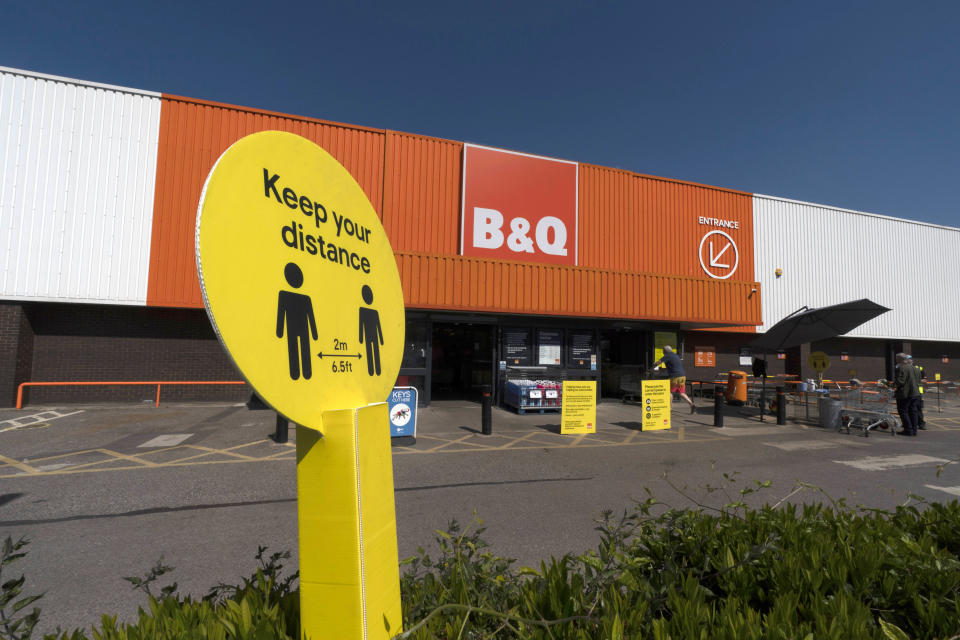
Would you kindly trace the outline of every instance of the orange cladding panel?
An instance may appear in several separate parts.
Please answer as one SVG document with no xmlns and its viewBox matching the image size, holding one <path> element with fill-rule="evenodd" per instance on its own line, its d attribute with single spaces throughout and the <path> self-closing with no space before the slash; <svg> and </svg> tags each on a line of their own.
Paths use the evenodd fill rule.
<svg viewBox="0 0 960 640">
<path fill-rule="evenodd" d="M 579 267 L 470 258 L 458 256 L 462 175 L 463 143 L 363 128 L 174 97 L 163 97 L 148 292 L 148 305 L 202 307 L 194 256 L 194 228 L 199 195 L 208 172 L 222 152 L 243 135 L 269 129 L 291 131 L 319 143 L 352 173 L 380 214 L 400 268 L 408 308 L 590 317 L 605 317 L 735 325 L 760 325 L 760 296 L 750 291 L 760 286 L 753 282 L 752 201 L 750 194 L 644 176 L 590 165 L 579 165 Z M 705 266 L 715 265 L 714 279 L 707 274 Z"/>
<path fill-rule="evenodd" d="M 383 224 L 394 250 L 446 255 L 456 255 L 459 247 L 459 237 L 462 143 L 389 131 L 386 135 L 386 149 L 385 154 Z"/>
<path fill-rule="evenodd" d="M 752 195 L 748 193 L 640 175 L 620 170 L 581 164 L 579 191 L 579 249 L 581 265 L 595 268 L 688 276 L 700 278 L 749 282 L 754 280 Z"/>
<path fill-rule="evenodd" d="M 408 252 L 396 252 L 406 304 L 409 308 L 562 316 L 625 318 L 732 325 L 752 325 L 760 322 L 760 296 L 751 292 L 759 287 L 758 283 L 582 268 L 557 265 L 518 263 L 457 256 L 426 255 Z"/>
<path fill-rule="evenodd" d="M 377 211 L 381 212 L 383 175 L 384 132 L 262 111 L 242 109 L 225 105 L 164 95 L 161 110 L 158 155 L 147 303 L 154 306 L 203 307 L 196 270 L 194 246 L 196 215 L 200 194 L 209 171 L 223 152 L 237 140 L 249 134 L 264 130 L 279 130 L 292 132 L 314 141 L 334 156 L 356 179 Z"/>
</svg>

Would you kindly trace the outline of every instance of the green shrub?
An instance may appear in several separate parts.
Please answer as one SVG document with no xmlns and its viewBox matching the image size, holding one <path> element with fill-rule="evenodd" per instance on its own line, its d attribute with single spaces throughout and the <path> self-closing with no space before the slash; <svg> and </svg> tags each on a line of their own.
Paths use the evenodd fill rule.
<svg viewBox="0 0 960 640">
<path fill-rule="evenodd" d="M 216 584 L 201 601 L 176 594 L 176 583 L 161 589 L 159 598 L 153 595 L 151 586 L 159 577 L 174 569 L 158 561 L 143 578 L 131 577 L 125 578 L 134 588 L 146 592 L 148 600 L 147 609 L 140 608 L 137 622 L 130 624 L 117 623 L 117 616 L 102 616 L 100 628 L 92 628 L 90 637 L 78 630 L 46 636 L 47 640 L 148 640 L 192 638 L 202 638 L 210 640 L 296 640 L 299 630 L 299 593 L 294 587 L 297 573 L 283 577 L 282 562 L 290 557 L 289 552 L 275 553 L 265 560 L 266 547 L 260 547 L 256 556 L 258 566 L 254 574 L 237 585 Z"/>
<path fill-rule="evenodd" d="M 749 508 L 739 500 L 722 509 L 675 509 L 649 499 L 618 518 L 607 512 L 598 523 L 600 545 L 584 554 L 550 558 L 535 568 L 516 568 L 514 561 L 494 555 L 484 541 L 481 522 L 463 529 L 456 521 L 438 535 L 435 558 L 422 550 L 405 562 L 401 583 L 405 638 L 428 639 L 509 638 L 570 640 L 651 638 L 657 640 L 696 638 L 751 639 L 873 638 L 881 640 L 960 638 L 960 502 L 900 506 L 892 511 L 854 509 L 841 502 Z M 299 609 L 296 575 L 282 577 L 282 563 L 290 554 L 265 555 L 260 548 L 256 573 L 238 585 L 217 585 L 201 601 L 178 595 L 174 584 L 154 596 L 150 586 L 171 569 L 159 561 L 144 577 L 127 579 L 147 594 L 148 604 L 134 624 L 121 624 L 106 615 L 89 636 L 79 631 L 48 636 L 60 640 L 130 640 L 166 638 L 261 639 L 297 638 Z M 3 608 L 11 604 L 22 586 L 22 579 L 5 582 Z M 21 626 L 17 634 L 2 637 L 29 638 L 29 628 Z M 23 556 L 8 539 L 9 556 Z"/>
<path fill-rule="evenodd" d="M 0 548 L 0 638 L 15 640 L 26 639 L 30 637 L 39 619 L 40 609 L 35 607 L 28 613 L 22 613 L 32 603 L 40 599 L 43 595 L 22 596 L 22 589 L 25 582 L 25 576 L 13 579 L 4 580 L 4 569 L 26 555 L 24 548 L 29 544 L 29 540 L 23 537 L 14 542 L 12 538 L 8 536 Z"/>
<path fill-rule="evenodd" d="M 476 536 L 443 534 L 440 538 L 441 559 L 433 563 L 422 551 L 402 580 L 406 637 L 415 638 L 586 638 L 894 638 L 951 638 L 960 632 L 960 506 L 957 502 L 898 508 L 892 512 L 850 509 L 843 504 L 724 509 L 712 514 L 704 509 L 667 509 L 654 514 L 659 505 L 651 499 L 616 520 L 608 512 L 598 526 L 602 542 L 594 552 L 545 561 L 538 570 L 512 570 L 496 557 L 474 551 L 481 546 Z M 446 605 L 430 617 L 423 615 L 439 605 Z M 497 568 L 481 578 L 486 566 Z"/>
</svg>

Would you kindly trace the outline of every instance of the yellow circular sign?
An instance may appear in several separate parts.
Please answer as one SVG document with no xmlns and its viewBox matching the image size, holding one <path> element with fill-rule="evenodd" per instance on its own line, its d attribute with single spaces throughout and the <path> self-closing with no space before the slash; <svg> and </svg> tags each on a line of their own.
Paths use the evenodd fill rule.
<svg viewBox="0 0 960 640">
<path fill-rule="evenodd" d="M 830 367 L 830 360 L 826 353 L 819 351 L 810 353 L 808 360 L 809 363 L 812 368 L 819 373 L 821 373 Z"/>
<path fill-rule="evenodd" d="M 404 338 L 404 303 L 395 257 L 378 216 L 360 186 L 342 165 L 314 142 L 290 133 L 269 130 L 243 137 L 224 152 L 208 176 L 198 209 L 196 239 L 197 265 L 205 306 L 223 345 L 249 383 L 268 404 L 295 423 L 319 429 L 323 411 L 358 407 L 386 400 L 399 372 Z"/>
</svg>

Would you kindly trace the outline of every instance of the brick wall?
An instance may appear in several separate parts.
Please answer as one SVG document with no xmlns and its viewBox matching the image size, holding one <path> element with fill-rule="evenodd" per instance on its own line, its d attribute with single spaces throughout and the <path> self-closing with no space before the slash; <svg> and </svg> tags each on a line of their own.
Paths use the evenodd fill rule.
<svg viewBox="0 0 960 640">
<path fill-rule="evenodd" d="M 811 343 L 809 352 L 822 351 L 830 358 L 830 367 L 823 373 L 824 379 L 849 380 L 852 376 L 864 381 L 873 381 L 886 376 L 887 348 L 887 341 L 882 340 L 843 338 L 835 338 L 828 340 Z M 817 374 L 806 361 L 803 361 L 804 378 L 816 378 Z M 842 360 L 844 352 L 849 360 Z"/>
<path fill-rule="evenodd" d="M 44 304 L 29 305 L 26 312 L 33 330 L 32 369 L 29 379 L 34 381 L 232 380 L 242 379 L 216 338 L 204 310 L 60 304 Z M 28 401 L 33 404 L 64 402 L 139 401 L 153 402 L 157 388 L 140 386 L 108 387 L 85 387 L 30 388 Z M 163 388 L 160 401 L 218 400 L 243 401 L 250 397 L 250 387 L 244 386 L 172 386 Z"/>
<path fill-rule="evenodd" d="M 739 361 L 740 347 L 749 347 L 750 342 L 757 338 L 757 334 L 744 334 L 721 332 L 714 333 L 701 331 L 684 332 L 684 354 L 683 363 L 688 380 L 714 380 L 716 376 L 734 370 L 746 371 L 748 375 L 752 375 L 752 364 L 741 365 Z M 716 355 L 715 357 L 716 367 L 695 367 L 695 352 L 698 347 L 714 347 Z M 777 353 L 767 353 L 768 375 L 776 375 L 785 373 L 785 361 L 777 359 Z M 756 351 L 751 354 L 760 357 L 763 353 Z"/>
<path fill-rule="evenodd" d="M 786 359 L 778 360 L 776 352 L 767 353 L 768 375 L 791 373 L 800 375 L 802 379 L 818 377 L 807 361 L 811 351 L 823 351 L 830 357 L 831 365 L 824 373 L 824 378 L 848 380 L 852 369 L 860 380 L 875 380 L 880 377 L 886 377 L 887 341 L 879 340 L 848 338 L 835 338 L 785 350 Z M 756 338 L 755 334 L 716 333 L 695 331 L 684 333 L 685 350 L 684 365 L 688 378 L 698 380 L 712 380 L 715 375 L 732 370 L 745 370 L 749 375 L 752 371 L 751 366 L 739 364 L 739 348 L 748 346 L 751 341 Z M 913 343 L 915 359 L 922 352 L 928 371 L 933 371 L 943 355 L 960 350 L 960 343 L 918 343 Z M 716 350 L 716 367 L 694 367 L 694 351 L 697 346 L 713 346 Z M 960 362 L 954 364 L 954 358 L 950 358 L 950 365 L 941 365 L 945 379 L 960 379 Z M 840 360 L 845 352 L 849 360 Z M 760 352 L 755 351 L 752 355 L 761 356 Z M 946 371 L 951 372 L 952 378 L 948 378 Z"/>
<path fill-rule="evenodd" d="M 14 406 L 16 397 L 17 385 L 29 377 L 32 364 L 33 332 L 27 314 L 20 303 L 0 302 L 0 406 Z"/>
<path fill-rule="evenodd" d="M 910 345 L 910 353 L 916 361 L 922 364 L 930 381 L 934 381 L 935 373 L 940 373 L 943 380 L 960 380 L 960 343 L 928 342 L 913 341 Z M 942 362 L 944 357 L 948 359 L 947 363 Z"/>
</svg>

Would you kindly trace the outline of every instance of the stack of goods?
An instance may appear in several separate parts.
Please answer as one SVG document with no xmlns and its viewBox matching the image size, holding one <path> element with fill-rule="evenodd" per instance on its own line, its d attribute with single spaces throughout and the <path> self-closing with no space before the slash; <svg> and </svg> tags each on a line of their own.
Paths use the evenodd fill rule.
<svg viewBox="0 0 960 640">
<path fill-rule="evenodd" d="M 537 409 L 552 408 L 560 408 L 562 403 L 562 384 L 553 380 L 522 380 L 507 380 L 504 391 L 504 402 L 511 406 L 524 409 L 531 408 Z"/>
</svg>

